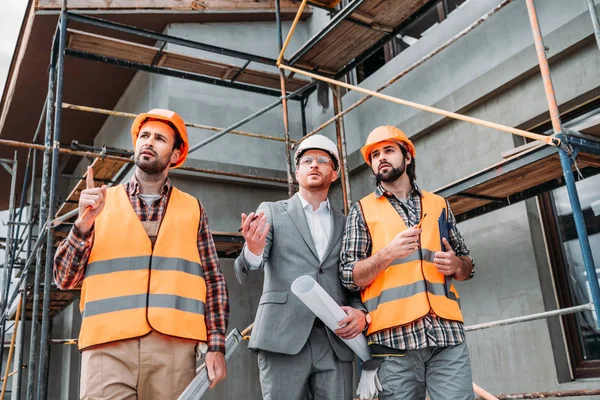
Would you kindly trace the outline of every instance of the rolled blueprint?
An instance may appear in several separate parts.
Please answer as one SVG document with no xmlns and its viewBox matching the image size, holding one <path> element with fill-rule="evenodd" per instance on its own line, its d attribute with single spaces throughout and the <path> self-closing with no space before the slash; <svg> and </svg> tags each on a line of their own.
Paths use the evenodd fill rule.
<svg viewBox="0 0 600 400">
<path fill-rule="evenodd" d="M 333 299 L 311 276 L 303 275 L 295 280 L 291 286 L 292 292 L 330 329 L 335 332 L 339 327 L 338 322 L 347 316 L 344 311 Z M 341 339 L 364 361 L 371 359 L 370 353 L 365 336 L 361 333 L 354 338 L 349 340 Z"/>
</svg>

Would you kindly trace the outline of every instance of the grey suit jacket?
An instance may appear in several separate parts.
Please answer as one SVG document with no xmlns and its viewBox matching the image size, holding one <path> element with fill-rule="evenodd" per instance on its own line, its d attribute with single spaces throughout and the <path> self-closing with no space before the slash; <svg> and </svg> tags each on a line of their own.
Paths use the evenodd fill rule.
<svg viewBox="0 0 600 400">
<path fill-rule="evenodd" d="M 256 212 L 264 212 L 270 225 L 262 262 L 258 269 L 251 270 L 242 253 L 236 260 L 234 264 L 237 279 L 242 284 L 255 282 L 264 273 L 264 284 L 248 348 L 252 350 L 262 350 L 293 355 L 298 353 L 308 340 L 316 316 L 291 292 L 291 283 L 301 275 L 311 275 L 338 304 L 347 305 L 364 310 L 358 293 L 351 293 L 342 287 L 338 272 L 341 241 L 346 216 L 331 208 L 332 222 L 331 237 L 322 263 L 318 257 L 299 196 L 297 194 L 290 199 L 272 203 L 262 203 Z M 355 358 L 352 352 L 335 333 L 327 329 L 328 338 L 338 358 L 343 361 L 351 361 Z"/>
</svg>

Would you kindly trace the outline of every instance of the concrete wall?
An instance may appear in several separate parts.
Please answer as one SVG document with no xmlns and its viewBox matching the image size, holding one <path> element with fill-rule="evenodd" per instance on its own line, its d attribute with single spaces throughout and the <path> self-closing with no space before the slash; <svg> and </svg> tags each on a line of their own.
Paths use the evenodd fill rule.
<svg viewBox="0 0 600 400">
<path fill-rule="evenodd" d="M 512 126 L 527 127 L 548 115 L 524 2 L 520 1 L 510 5 L 465 37 L 387 89 L 387 94 Z M 494 212 L 458 225 L 476 261 L 476 280 L 458 284 L 467 325 L 545 311 L 544 296 L 553 296 L 551 285 L 541 285 L 540 272 L 548 269 L 536 205 L 534 200 Z M 370 130 L 381 124 L 400 126 L 414 139 L 417 150 L 418 182 L 423 189 L 433 190 L 499 161 L 501 152 L 514 147 L 516 141 L 509 135 L 373 99 L 345 117 L 352 182 L 352 199 L 357 200 L 373 189 L 371 172 L 363 166 L 358 151 Z M 597 379 L 560 384 L 548 326 L 545 320 L 468 334 L 475 382 L 492 392 L 503 393 L 597 387 Z M 585 1 L 544 0 L 536 3 L 548 54 L 559 105 L 575 105 L 597 95 L 600 87 L 600 54 L 593 40 L 592 29 Z M 155 107 L 172 107 L 188 121 L 224 127 L 252 113 L 276 99 L 207 85 L 138 73 L 115 109 L 137 113 Z M 193 179 L 186 173 L 173 173 L 173 183 L 201 199 L 207 209 L 212 231 L 235 231 L 239 225 L 239 213 L 254 209 L 261 201 L 285 198 L 285 186 L 201 176 Z M 229 135 L 191 155 L 190 165 L 285 177 L 285 160 L 281 144 Z M 498 0 L 470 0 L 417 42 L 362 83 L 362 87 L 376 88 L 460 31 L 498 4 Z M 276 57 L 276 25 L 267 23 L 174 25 L 167 28 L 168 33 L 271 57 Z M 260 398 L 255 357 L 246 351 L 243 343 L 231 363 L 227 382 L 209 395 L 211 399 Z M 261 285 L 247 288 L 239 286 L 233 277 L 231 260 L 221 260 L 231 295 L 231 327 L 244 328 L 253 320 Z M 110 118 L 96 138 L 96 144 L 130 148 L 129 120 Z M 240 129 L 282 137 L 281 109 L 276 109 Z M 289 55 L 326 23 L 327 16 L 318 11 L 299 27 L 290 46 Z M 323 113 L 312 96 L 307 113 L 309 130 L 332 116 L 332 110 Z M 293 138 L 301 136 L 299 105 L 291 101 L 290 115 Z M 193 129 L 189 132 L 194 144 L 212 133 Z M 343 96 L 343 105 L 348 106 L 363 96 L 356 92 Z M 341 207 L 341 192 L 337 186 L 332 193 L 334 205 Z M 187 49 L 169 48 L 189 54 L 200 54 Z M 334 130 L 331 125 L 325 132 L 331 136 Z"/>
</svg>

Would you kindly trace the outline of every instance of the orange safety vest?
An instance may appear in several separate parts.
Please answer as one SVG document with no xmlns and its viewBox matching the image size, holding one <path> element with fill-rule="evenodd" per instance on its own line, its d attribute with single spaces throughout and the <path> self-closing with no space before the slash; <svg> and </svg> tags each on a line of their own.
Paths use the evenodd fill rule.
<svg viewBox="0 0 600 400">
<path fill-rule="evenodd" d="M 440 317 L 448 320 L 463 321 L 458 293 L 451 282 L 451 278 L 444 275 L 437 270 L 433 261 L 435 253 L 442 250 L 441 236 L 448 238 L 447 208 L 445 199 L 431 193 L 422 191 L 422 215 L 426 215 L 422 220 L 422 232 L 420 240 L 420 249 L 404 258 L 394 260 L 385 270 L 381 271 L 372 283 L 361 292 L 363 303 L 373 318 L 368 330 L 368 335 L 412 322 L 428 314 L 431 310 Z M 392 241 L 398 233 L 407 229 L 404 221 L 385 196 L 377 197 L 373 192 L 359 201 L 372 241 L 372 255 Z"/>
<path fill-rule="evenodd" d="M 153 330 L 168 335 L 205 342 L 207 337 L 204 312 L 206 297 L 206 285 L 197 245 L 198 230 L 200 219 L 200 206 L 196 198 L 174 188 L 171 191 L 166 212 L 161 223 L 154 247 L 135 211 L 123 186 L 119 185 L 107 190 L 105 207 L 95 222 L 93 244 L 86 271 L 81 294 L 80 308 L 83 319 L 79 339 L 79 349 L 100 344 L 143 336 Z"/>
</svg>

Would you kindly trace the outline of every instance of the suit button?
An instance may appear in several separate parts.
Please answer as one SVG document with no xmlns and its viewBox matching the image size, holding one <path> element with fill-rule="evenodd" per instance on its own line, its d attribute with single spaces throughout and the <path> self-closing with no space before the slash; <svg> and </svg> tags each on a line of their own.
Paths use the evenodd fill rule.
<svg viewBox="0 0 600 400">
<path fill-rule="evenodd" d="M 320 267 L 318 270 L 319 274 L 323 274 L 324 272 L 323 268 Z"/>
</svg>

